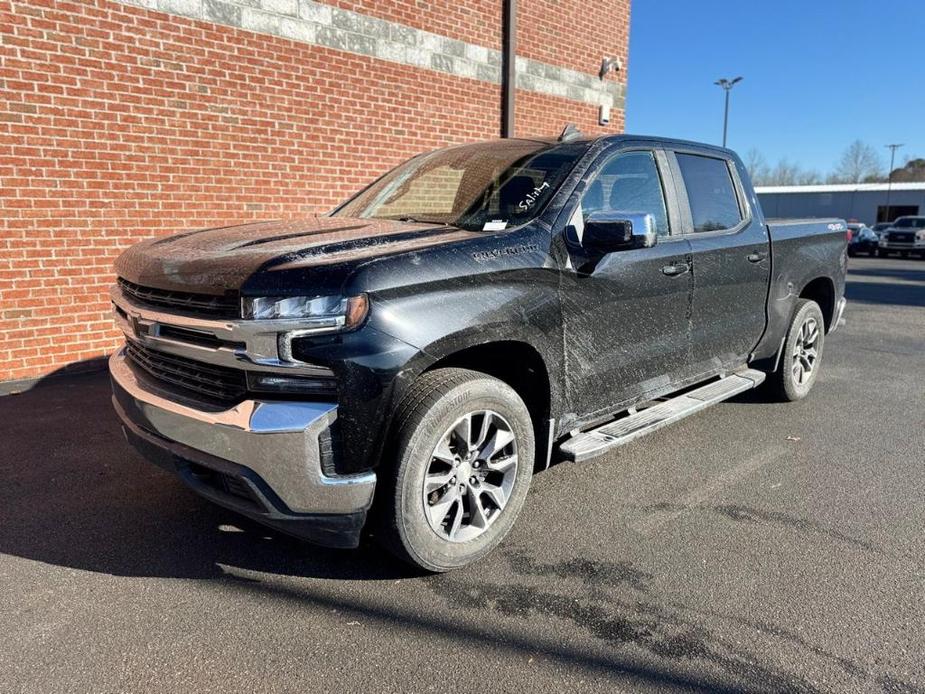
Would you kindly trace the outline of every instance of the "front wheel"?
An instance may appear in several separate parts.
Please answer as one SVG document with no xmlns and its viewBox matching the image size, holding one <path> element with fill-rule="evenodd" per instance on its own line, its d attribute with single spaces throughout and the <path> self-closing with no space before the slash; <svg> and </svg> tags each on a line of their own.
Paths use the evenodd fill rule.
<svg viewBox="0 0 925 694">
<path fill-rule="evenodd" d="M 535 442 L 530 412 L 515 390 L 500 380 L 475 371 L 449 368 L 428 372 L 414 383 L 397 411 L 393 471 L 382 502 L 381 535 L 387 547 L 400 558 L 427 571 L 440 572 L 460 568 L 485 556 L 508 534 L 524 502 L 534 469 Z"/>
<path fill-rule="evenodd" d="M 790 401 L 799 400 L 807 396 L 818 376 L 823 351 L 825 327 L 821 309 L 816 302 L 801 298 L 797 303 L 795 312 L 787 333 L 778 369 L 768 380 L 776 396 L 783 400 Z"/>
<path fill-rule="evenodd" d="M 882 249 L 877 249 L 876 253 L 876 257 L 880 258 L 884 258 L 888 256 L 888 252 Z"/>
</svg>

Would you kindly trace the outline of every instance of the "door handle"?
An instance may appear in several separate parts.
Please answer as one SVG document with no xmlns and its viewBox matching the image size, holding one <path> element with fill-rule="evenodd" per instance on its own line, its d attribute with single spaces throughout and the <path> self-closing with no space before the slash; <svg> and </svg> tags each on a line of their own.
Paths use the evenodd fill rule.
<svg viewBox="0 0 925 694">
<path fill-rule="evenodd" d="M 746 257 L 747 260 L 752 263 L 757 263 L 763 261 L 767 257 L 767 253 L 763 252 L 753 252 Z"/>
<path fill-rule="evenodd" d="M 687 263 L 679 263 L 675 264 L 670 264 L 662 267 L 662 273 L 668 276 L 676 276 L 684 274 L 690 270 L 690 265 Z"/>
</svg>

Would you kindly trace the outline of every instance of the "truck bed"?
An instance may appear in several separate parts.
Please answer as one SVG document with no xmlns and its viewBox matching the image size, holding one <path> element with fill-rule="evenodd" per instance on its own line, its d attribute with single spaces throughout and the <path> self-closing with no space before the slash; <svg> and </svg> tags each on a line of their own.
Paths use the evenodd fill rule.
<svg viewBox="0 0 925 694">
<path fill-rule="evenodd" d="M 801 219 L 766 219 L 770 241 L 772 268 L 768 299 L 768 329 L 761 351 L 766 352 L 772 345 L 766 341 L 779 341 L 784 334 L 800 292 L 814 278 L 832 278 L 826 291 L 831 300 L 821 305 L 828 329 L 835 318 L 836 300 L 844 295 L 844 279 L 847 268 L 847 225 L 844 220 L 835 218 L 807 218 Z"/>
</svg>

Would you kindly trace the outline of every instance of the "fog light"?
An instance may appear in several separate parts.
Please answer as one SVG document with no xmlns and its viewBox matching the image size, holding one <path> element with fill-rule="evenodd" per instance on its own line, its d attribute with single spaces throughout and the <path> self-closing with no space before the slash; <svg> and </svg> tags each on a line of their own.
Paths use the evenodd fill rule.
<svg viewBox="0 0 925 694">
<path fill-rule="evenodd" d="M 336 395 L 336 382 L 334 378 L 293 376 L 270 373 L 253 373 L 249 372 L 247 377 L 249 390 L 259 392 L 267 392 L 281 394 L 292 394 L 322 396 L 329 396 Z"/>
</svg>

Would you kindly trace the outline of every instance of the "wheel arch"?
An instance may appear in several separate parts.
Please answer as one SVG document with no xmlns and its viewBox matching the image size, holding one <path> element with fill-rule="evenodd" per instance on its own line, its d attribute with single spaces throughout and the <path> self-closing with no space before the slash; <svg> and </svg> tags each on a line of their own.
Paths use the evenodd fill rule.
<svg viewBox="0 0 925 694">
<path fill-rule="evenodd" d="M 549 419 L 552 408 L 552 394 L 550 377 L 546 362 L 535 347 L 529 343 L 517 340 L 500 340 L 468 346 L 450 353 L 432 363 L 424 372 L 447 367 L 465 368 L 483 373 L 503 381 L 513 388 L 525 402 L 536 423 L 544 422 Z"/>
<path fill-rule="evenodd" d="M 426 356 L 426 363 L 420 362 L 403 375 L 401 387 L 393 394 L 393 402 L 400 402 L 412 383 L 427 373 L 443 368 L 463 368 L 496 378 L 513 388 L 524 401 L 533 421 L 537 444 L 536 469 L 546 469 L 548 461 L 548 452 L 552 430 L 549 424 L 561 407 L 561 395 L 556 388 L 556 374 L 550 367 L 549 356 L 544 357 L 537 345 L 521 337 L 499 337 L 486 341 L 464 341 L 457 336 L 426 348 L 421 354 Z M 395 421 L 390 421 L 388 431 L 393 429 Z"/>
<path fill-rule="evenodd" d="M 833 326 L 836 305 L 835 286 L 831 278 L 822 276 L 813 279 L 804 286 L 799 295 L 799 298 L 811 300 L 815 302 L 819 305 L 823 315 L 826 333 L 830 332 Z"/>
<path fill-rule="evenodd" d="M 827 335 L 834 326 L 833 322 L 836 308 L 836 293 L 835 284 L 831 277 L 820 275 L 804 282 L 798 294 L 790 288 L 782 301 L 776 302 L 784 304 L 775 310 L 771 327 L 763 342 L 770 346 L 770 339 L 774 340 L 772 349 L 763 352 L 761 357 L 750 362 L 755 367 L 769 373 L 777 373 L 786 335 L 797 309 L 798 299 L 806 299 L 814 301 L 819 305 L 823 315 L 824 327 Z"/>
</svg>

